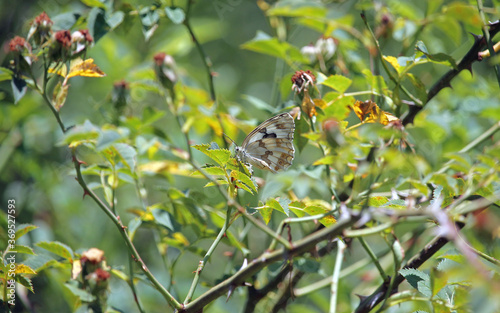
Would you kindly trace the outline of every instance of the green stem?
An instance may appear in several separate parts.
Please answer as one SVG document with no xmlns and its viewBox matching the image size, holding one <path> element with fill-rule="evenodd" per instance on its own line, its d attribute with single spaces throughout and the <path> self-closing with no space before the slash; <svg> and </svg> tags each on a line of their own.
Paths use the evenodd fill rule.
<svg viewBox="0 0 500 313">
<path fill-rule="evenodd" d="M 134 258 L 134 260 L 140 264 L 140 268 L 156 288 L 163 296 L 170 305 L 175 309 L 181 309 L 182 305 L 166 290 L 149 270 L 137 251 L 129 236 L 127 230 L 126 232 L 127 227 L 123 225 L 119 216 L 115 215 L 112 211 L 87 185 L 81 172 L 81 164 L 77 157 L 74 149 L 72 149 L 73 162 L 76 170 L 77 180 L 80 185 L 84 190 L 84 194 L 90 196 L 101 209 L 112 221 L 118 229 L 128 248 Z"/>
<path fill-rule="evenodd" d="M 387 281 L 388 277 L 389 278 L 388 276 L 383 269 L 378 260 L 376 255 L 375 254 L 371 249 L 366 242 L 363 237 L 359 237 L 358 239 L 363 247 L 370 257 L 372 261 L 376 267 L 380 274 L 383 280 L 383 281 Z"/>
<path fill-rule="evenodd" d="M 186 12 L 186 17 L 183 24 L 184 24 L 190 34 L 193 41 L 194 42 L 199 53 L 202 58 L 203 63 L 208 75 L 208 80 L 211 98 L 214 102 L 216 98 L 212 70 L 212 63 L 210 59 L 205 52 L 202 46 L 196 37 L 189 21 L 190 10 L 192 1 L 188 1 Z"/>
<path fill-rule="evenodd" d="M 201 273 L 218 245 L 224 236 L 226 232 L 229 227 L 229 225 L 231 218 L 231 208 L 229 205 L 226 215 L 225 222 L 218 235 L 214 241 L 205 255 L 202 261 L 200 261 L 197 269 L 195 273 L 195 276 L 192 283 L 188 293 L 184 301 L 184 305 L 187 305 L 192 299 L 194 293 L 199 281 Z"/>
<path fill-rule="evenodd" d="M 344 252 L 347 246 L 343 241 L 339 239 L 337 243 L 338 248 L 334 270 L 331 280 L 331 286 L 330 309 L 329 313 L 336 313 L 337 302 L 338 294 L 338 287 L 340 276 L 343 258 L 344 256 Z"/>
<path fill-rule="evenodd" d="M 144 309 L 143 309 L 138 296 L 137 293 L 134 282 L 133 278 L 134 276 L 134 264 L 131 257 L 128 258 L 129 262 L 129 273 L 130 279 L 128 283 L 132 291 L 134 297 L 134 301 L 135 301 L 139 311 L 142 313 L 145 313 Z"/>
<path fill-rule="evenodd" d="M 472 149 L 481 143 L 485 140 L 489 139 L 492 135 L 500 129 L 500 121 L 498 122 L 497 122 L 491 127 L 482 134 L 472 141 L 458 152 L 459 153 L 465 153 Z M 450 160 L 436 173 L 440 173 L 439 174 L 443 173 L 453 164 L 454 160 Z"/>
<path fill-rule="evenodd" d="M 400 83 L 392 74 L 383 58 L 383 54 L 380 47 L 379 43 L 374 34 L 366 19 L 364 12 L 362 14 L 362 18 L 365 24 L 365 25 L 369 32 L 377 49 L 380 60 L 381 63 L 384 68 L 385 71 L 389 78 L 395 83 L 397 87 L 403 91 L 405 95 L 406 95 L 413 101 L 419 105 L 422 105 L 422 101 L 417 98 L 414 96 L 403 86 Z"/>
</svg>

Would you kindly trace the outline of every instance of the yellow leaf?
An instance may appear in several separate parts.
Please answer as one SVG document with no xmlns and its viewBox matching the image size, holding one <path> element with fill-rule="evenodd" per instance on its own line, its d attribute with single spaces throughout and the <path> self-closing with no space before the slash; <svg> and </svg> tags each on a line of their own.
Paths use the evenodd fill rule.
<svg viewBox="0 0 500 313">
<path fill-rule="evenodd" d="M 185 246 L 187 246 L 189 245 L 189 241 L 187 239 L 182 233 L 177 232 L 173 234 L 173 236 L 177 241 L 181 243 Z"/>
<path fill-rule="evenodd" d="M 82 266 L 80 260 L 74 260 L 73 264 L 72 265 L 71 277 L 73 280 L 78 278 L 79 275 L 82 271 Z"/>
<path fill-rule="evenodd" d="M 364 102 L 358 101 L 353 105 L 353 110 L 360 120 L 364 123 L 373 123 L 377 122 L 383 124 L 381 125 L 386 125 L 390 122 L 399 120 L 397 117 L 390 113 L 380 110 L 376 103 L 370 100 Z"/>
<path fill-rule="evenodd" d="M 15 270 L 16 275 L 17 274 L 38 274 L 33 269 L 28 266 L 23 264 L 18 264 Z"/>
<path fill-rule="evenodd" d="M 401 68 L 396 57 L 392 56 L 383 56 L 384 60 L 385 60 L 392 65 L 392 66 L 398 73 L 399 75 L 400 71 L 400 67 Z"/>
<path fill-rule="evenodd" d="M 93 63 L 93 58 L 86 59 L 88 60 L 77 59 L 71 62 L 70 66 L 70 70 L 67 78 L 78 76 L 87 77 L 103 77 L 107 75 L 100 70 L 98 66 Z"/>
</svg>

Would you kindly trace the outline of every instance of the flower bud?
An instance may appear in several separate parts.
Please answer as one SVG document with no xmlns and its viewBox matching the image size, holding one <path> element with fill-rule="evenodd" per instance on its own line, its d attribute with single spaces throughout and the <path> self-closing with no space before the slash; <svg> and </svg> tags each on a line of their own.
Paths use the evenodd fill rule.
<svg viewBox="0 0 500 313">
<path fill-rule="evenodd" d="M 51 42 L 49 46 L 49 50 L 48 54 L 51 61 L 59 62 L 60 61 L 66 61 L 70 57 L 72 44 L 72 38 L 70 32 L 67 30 L 62 30 L 53 34 L 51 38 Z"/>
<path fill-rule="evenodd" d="M 171 94 L 172 98 L 175 98 L 175 94 L 173 88 L 178 79 L 175 68 L 176 66 L 175 61 L 172 56 L 165 54 L 167 53 L 159 52 L 154 57 L 155 66 L 154 67 L 157 78 L 164 88 L 168 89 Z"/>
<path fill-rule="evenodd" d="M 87 29 L 73 32 L 71 35 L 72 49 L 72 53 L 73 57 L 81 55 L 88 47 L 92 45 L 93 41 L 92 37 Z"/>
<path fill-rule="evenodd" d="M 31 27 L 27 36 L 28 40 L 33 39 L 36 45 L 40 45 L 49 40 L 52 29 L 53 22 L 44 11 L 40 15 L 35 18 L 31 24 Z"/>
<path fill-rule="evenodd" d="M 313 73 L 309 70 L 305 71 L 301 70 L 296 72 L 295 73 L 291 79 L 293 84 L 292 88 L 296 93 L 300 93 L 304 91 L 304 90 L 308 90 L 309 86 L 313 86 L 316 80 L 316 78 Z"/>
</svg>

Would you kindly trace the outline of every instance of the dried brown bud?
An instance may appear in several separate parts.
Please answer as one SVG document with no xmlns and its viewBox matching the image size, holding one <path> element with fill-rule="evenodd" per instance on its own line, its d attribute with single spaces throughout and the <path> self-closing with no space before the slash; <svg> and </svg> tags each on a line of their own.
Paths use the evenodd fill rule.
<svg viewBox="0 0 500 313">
<path fill-rule="evenodd" d="M 292 83 L 293 83 L 292 88 L 296 93 L 299 93 L 305 90 L 307 90 L 310 85 L 314 85 L 316 78 L 313 73 L 309 70 L 305 71 L 302 70 L 295 72 L 291 79 Z"/>
</svg>

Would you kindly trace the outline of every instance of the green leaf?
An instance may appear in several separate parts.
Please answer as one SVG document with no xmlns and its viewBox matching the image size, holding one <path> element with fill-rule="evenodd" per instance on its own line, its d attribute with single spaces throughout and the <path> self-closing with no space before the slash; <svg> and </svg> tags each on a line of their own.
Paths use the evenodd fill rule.
<svg viewBox="0 0 500 313">
<path fill-rule="evenodd" d="M 154 216 L 157 223 L 165 227 L 169 230 L 173 232 L 178 231 L 176 230 L 180 229 L 180 225 L 179 224 L 175 222 L 175 220 L 170 213 L 164 210 L 160 209 L 153 209 L 152 212 L 153 216 Z"/>
<path fill-rule="evenodd" d="M 311 205 L 307 205 L 304 209 L 304 210 L 307 214 L 312 216 L 317 215 L 324 214 L 332 210 L 329 207 L 322 205 L 319 203 L 317 204 Z M 336 222 L 335 218 L 331 215 L 327 216 L 320 219 L 319 220 L 320 223 L 327 227 L 332 225 L 336 223 Z"/>
<path fill-rule="evenodd" d="M 425 45 L 422 41 L 418 41 L 416 45 L 416 51 L 417 49 L 416 57 L 420 57 L 422 54 L 426 57 L 432 62 L 437 64 L 441 64 L 449 66 L 455 69 L 457 69 L 456 61 L 455 61 L 453 57 L 450 56 L 443 53 L 432 54 L 428 53 L 427 49 Z"/>
<path fill-rule="evenodd" d="M 283 42 L 276 38 L 271 37 L 264 33 L 259 31 L 255 37 L 251 40 L 241 45 L 241 49 L 245 49 L 259 53 L 283 59 L 289 61 L 293 60 L 302 63 L 307 63 L 307 60 L 301 54 L 299 49 L 291 45 L 287 42 Z"/>
<path fill-rule="evenodd" d="M 86 120 L 83 125 L 78 125 L 70 129 L 65 135 L 63 142 L 66 144 L 72 144 L 90 141 L 97 139 L 100 135 L 99 128 L 93 125 L 90 121 Z"/>
<path fill-rule="evenodd" d="M 222 168 L 217 166 L 206 166 L 208 167 L 203 167 L 203 171 L 208 174 L 211 175 L 220 176 L 224 176 L 226 175 L 226 171 Z"/>
<path fill-rule="evenodd" d="M 51 18 L 54 24 L 53 25 L 52 29 L 55 30 L 64 30 L 71 29 L 76 23 L 80 17 L 81 15 L 77 13 L 76 13 L 66 12 L 68 13 L 63 13 Z"/>
<path fill-rule="evenodd" d="M 17 245 L 16 243 L 15 247 L 15 251 L 18 253 L 21 253 L 26 254 L 33 255 L 35 254 L 33 249 L 31 247 L 22 245 Z"/>
<path fill-rule="evenodd" d="M 17 104 L 21 98 L 25 95 L 27 90 L 27 86 L 26 81 L 22 79 L 15 76 L 13 76 L 11 82 L 12 89 L 14 98 L 14 102 Z"/>
<path fill-rule="evenodd" d="M 137 160 L 136 161 L 137 152 L 133 147 L 127 144 L 123 143 L 115 143 L 113 146 L 116 152 L 125 165 L 129 168 L 131 172 L 135 172 Z"/>
<path fill-rule="evenodd" d="M 106 9 L 106 8 L 105 4 L 98 0 L 80 0 L 82 3 L 90 7 L 97 7 L 99 8 Z"/>
<path fill-rule="evenodd" d="M 72 262 L 74 253 L 70 247 L 60 242 L 56 241 L 49 242 L 45 241 L 36 244 L 36 247 L 37 246 L 55 254 L 62 257 L 67 260 L 71 262 Z"/>
<path fill-rule="evenodd" d="M 266 205 L 259 208 L 259 212 L 263 218 L 263 219 L 266 224 L 266 226 L 269 222 L 271 218 L 272 214 L 273 208 Z"/>
<path fill-rule="evenodd" d="M 122 138 L 121 134 L 114 130 L 104 130 L 102 131 L 101 131 L 98 139 L 96 145 L 96 149 L 97 151 L 101 151 L 108 147 L 113 143 L 118 140 Z"/>
<path fill-rule="evenodd" d="M 319 6 L 297 5 L 292 6 L 290 5 L 286 5 L 284 6 L 277 6 L 270 9 L 265 13 L 269 16 L 275 16 L 298 17 L 310 17 L 321 18 L 325 17 L 327 13 L 327 8 Z"/>
<path fill-rule="evenodd" d="M 302 151 L 307 144 L 308 140 L 308 138 L 304 137 L 303 134 L 307 134 L 309 131 L 309 125 L 304 117 L 300 119 L 296 119 L 295 122 L 295 129 L 294 138 L 295 146 L 299 149 L 297 150 Z"/>
<path fill-rule="evenodd" d="M 54 107 L 58 112 L 61 109 L 65 102 L 67 97 L 69 85 L 62 85 L 61 81 L 60 80 L 54 89 L 52 99 Z"/>
<path fill-rule="evenodd" d="M 335 160 L 335 156 L 329 155 L 326 156 L 321 158 L 317 160 L 312 164 L 314 165 L 328 165 L 333 164 Z"/>
<path fill-rule="evenodd" d="M 234 178 L 239 181 L 240 181 L 247 186 L 252 189 L 252 190 L 251 190 L 244 189 L 246 190 L 253 194 L 253 192 L 251 191 L 257 191 L 257 185 L 252 181 L 250 177 L 243 173 L 239 171 L 234 170 L 232 171 L 231 172 L 230 177 Z"/>
<path fill-rule="evenodd" d="M 45 269 L 50 267 L 55 264 L 58 264 L 59 262 L 49 255 L 39 254 L 35 254 L 37 255 L 32 255 L 25 260 L 24 264 L 32 268 L 37 272 L 39 272 Z"/>
<path fill-rule="evenodd" d="M 143 26 L 142 29 L 146 41 L 148 41 L 154 33 L 158 26 L 159 19 L 159 15 L 156 9 L 152 9 L 149 7 L 144 7 L 139 11 L 139 15 Z"/>
<path fill-rule="evenodd" d="M 34 293 L 33 287 L 31 279 L 28 278 L 23 275 L 16 275 L 16 281 L 25 287 L 33 293 Z"/>
<path fill-rule="evenodd" d="M 274 210 L 277 210 L 281 212 L 287 214 L 285 215 L 289 216 L 289 210 L 285 211 L 283 207 L 281 205 L 277 200 L 273 198 L 269 198 L 266 202 L 266 206 L 270 207 Z"/>
<path fill-rule="evenodd" d="M 432 295 L 430 284 L 430 279 L 429 275 L 425 273 L 415 269 L 402 269 L 398 272 L 407 280 L 410 285 L 416 289 L 426 297 L 431 297 Z"/>
<path fill-rule="evenodd" d="M 94 42 L 96 42 L 106 34 L 110 31 L 111 28 L 108 24 L 105 17 L 105 12 L 103 8 L 97 7 L 93 7 L 89 13 L 87 20 L 87 26 L 91 35 L 94 39 Z"/>
<path fill-rule="evenodd" d="M 11 80 L 13 76 L 13 74 L 12 70 L 9 69 L 4 67 L 0 67 L 0 82 L 2 81 Z"/>
<path fill-rule="evenodd" d="M 294 267 L 306 273 L 317 273 L 319 272 L 321 263 L 313 259 L 305 258 L 298 258 L 294 263 Z"/>
<path fill-rule="evenodd" d="M 325 117 L 331 117 L 335 118 L 339 120 L 344 120 L 348 116 L 350 111 L 349 106 L 353 105 L 355 101 L 354 97 L 349 96 L 347 97 L 342 97 L 332 102 L 328 101 L 328 106 L 323 109 Z M 327 97 L 330 93 L 325 95 L 324 101 L 327 101 Z"/>
<path fill-rule="evenodd" d="M 34 225 L 28 224 L 23 224 L 18 227 L 17 227 L 15 235 L 16 235 L 16 240 L 20 238 L 27 233 L 33 230 L 38 228 L 39 227 Z"/>
<path fill-rule="evenodd" d="M 83 302 L 91 302 L 95 300 L 96 298 L 95 296 L 86 291 L 81 289 L 74 285 L 69 283 L 65 283 L 64 285 L 72 294 L 78 298 Z"/>
<path fill-rule="evenodd" d="M 202 152 L 219 164 L 220 166 L 225 167 L 231 155 L 230 151 L 226 149 L 209 149 L 211 148 L 209 144 L 204 144 L 200 145 L 196 145 L 192 146 L 194 148 Z"/>
<path fill-rule="evenodd" d="M 185 19 L 185 15 L 184 11 L 180 8 L 174 8 L 166 7 L 165 10 L 165 12 L 168 18 L 175 24 L 181 24 L 183 23 Z"/>
<path fill-rule="evenodd" d="M 327 78 L 327 79 L 320 83 L 331 88 L 338 91 L 338 92 L 342 94 L 348 89 L 352 82 L 352 80 L 344 76 L 340 75 L 332 75 Z"/>
</svg>

